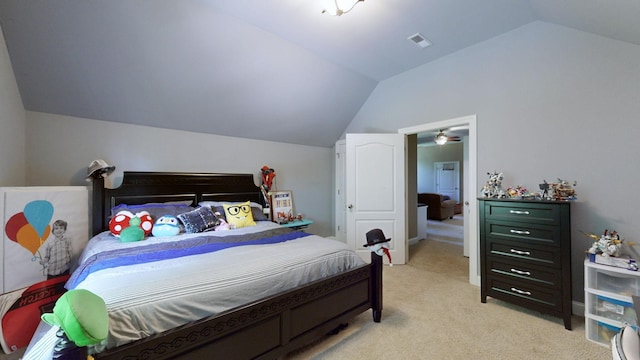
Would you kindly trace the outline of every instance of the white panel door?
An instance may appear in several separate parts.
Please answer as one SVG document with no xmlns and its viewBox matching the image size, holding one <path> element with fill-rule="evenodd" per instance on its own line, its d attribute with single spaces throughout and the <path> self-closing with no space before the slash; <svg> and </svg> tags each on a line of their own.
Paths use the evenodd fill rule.
<svg viewBox="0 0 640 360">
<path fill-rule="evenodd" d="M 460 177 L 459 168 L 459 161 L 451 161 L 449 162 L 434 162 L 436 181 L 436 193 L 447 195 L 458 203 L 460 202 L 459 181 Z"/>
<path fill-rule="evenodd" d="M 346 155 L 347 243 L 366 261 L 370 260 L 369 250 L 363 246 L 366 242 L 366 233 L 372 229 L 377 228 L 381 229 L 387 238 L 390 238 L 389 248 L 393 263 L 404 264 L 407 258 L 407 250 L 405 208 L 405 155 L 404 134 L 346 134 Z"/>
<path fill-rule="evenodd" d="M 345 140 L 341 140 L 335 143 L 335 172 L 336 176 L 335 183 L 335 238 L 345 243 L 347 238 L 346 229 L 346 160 L 346 144 Z"/>
</svg>

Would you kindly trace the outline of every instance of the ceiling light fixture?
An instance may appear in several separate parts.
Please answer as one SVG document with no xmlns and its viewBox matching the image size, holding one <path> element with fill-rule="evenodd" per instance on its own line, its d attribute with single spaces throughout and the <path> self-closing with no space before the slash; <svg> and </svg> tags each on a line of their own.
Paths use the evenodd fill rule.
<svg viewBox="0 0 640 360">
<path fill-rule="evenodd" d="M 434 141 L 439 145 L 443 145 L 447 142 L 448 138 L 447 137 L 441 129 L 440 132 L 435 136 Z"/>
<path fill-rule="evenodd" d="M 338 0 L 334 0 L 335 8 L 336 9 L 330 8 L 332 9 L 323 9 L 322 14 L 327 13 L 331 15 L 338 16 L 340 16 L 349 12 L 359 3 L 365 1 L 363 0 L 355 0 L 351 6 L 346 10 L 342 10 L 338 2 Z"/>
</svg>

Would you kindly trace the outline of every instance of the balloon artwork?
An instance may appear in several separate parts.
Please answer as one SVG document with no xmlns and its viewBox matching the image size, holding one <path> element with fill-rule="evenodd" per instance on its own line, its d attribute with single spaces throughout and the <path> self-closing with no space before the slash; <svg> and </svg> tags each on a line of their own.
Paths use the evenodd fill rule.
<svg viewBox="0 0 640 360">
<path fill-rule="evenodd" d="M 10 217 L 5 227 L 6 234 L 9 239 L 17 243 L 29 251 L 35 256 L 38 250 L 48 237 L 51 232 L 51 228 L 49 224 L 52 218 L 54 209 L 52 204 L 48 201 L 44 200 L 37 200 L 28 203 L 24 206 L 23 212 L 17 213 Z"/>
</svg>

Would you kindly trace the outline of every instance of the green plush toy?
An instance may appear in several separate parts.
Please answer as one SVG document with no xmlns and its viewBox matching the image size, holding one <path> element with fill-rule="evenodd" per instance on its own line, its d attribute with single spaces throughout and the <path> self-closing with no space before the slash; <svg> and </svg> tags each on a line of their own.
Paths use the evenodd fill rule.
<svg viewBox="0 0 640 360">
<path fill-rule="evenodd" d="M 129 220 L 129 227 L 122 230 L 120 234 L 120 238 L 121 242 L 133 242 L 143 240 L 145 235 L 144 230 L 140 226 L 141 220 L 137 215 Z"/>
<path fill-rule="evenodd" d="M 62 295 L 56 302 L 52 313 L 46 313 L 41 316 L 42 320 L 51 325 L 57 325 L 64 331 L 68 339 L 80 347 L 97 344 L 107 338 L 108 332 L 108 315 L 105 303 L 100 297 L 89 291 L 84 289 L 73 289 Z"/>
</svg>

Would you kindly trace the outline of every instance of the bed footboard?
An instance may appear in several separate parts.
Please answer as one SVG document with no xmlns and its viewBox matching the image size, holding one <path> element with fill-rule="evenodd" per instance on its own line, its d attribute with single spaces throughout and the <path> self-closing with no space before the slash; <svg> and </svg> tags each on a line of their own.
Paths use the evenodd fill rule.
<svg viewBox="0 0 640 360">
<path fill-rule="evenodd" d="M 372 262 L 357 268 L 236 309 L 104 352 L 96 355 L 95 359 L 184 359 L 207 358 L 242 359 L 273 359 L 283 356 L 316 340 L 357 315 L 372 308 L 373 320 L 378 323 L 381 319 L 382 303 L 382 258 L 372 253 Z"/>
</svg>

